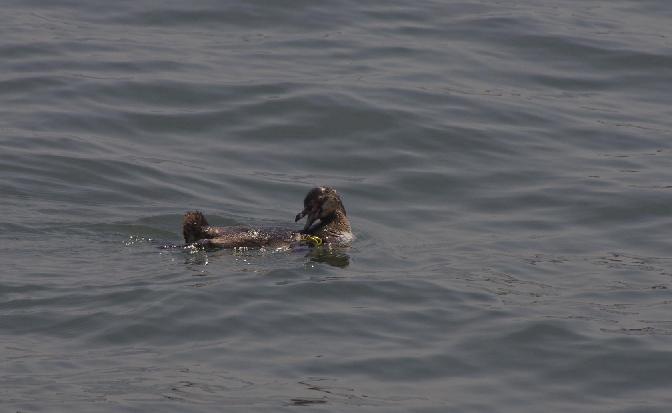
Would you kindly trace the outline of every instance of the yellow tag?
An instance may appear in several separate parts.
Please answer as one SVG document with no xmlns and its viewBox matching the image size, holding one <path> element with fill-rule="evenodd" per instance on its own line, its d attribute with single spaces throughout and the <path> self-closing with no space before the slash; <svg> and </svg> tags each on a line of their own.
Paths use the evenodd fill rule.
<svg viewBox="0 0 672 413">
<path fill-rule="evenodd" d="M 304 241 L 305 241 L 312 244 L 313 246 L 314 247 L 321 246 L 323 243 L 322 239 L 316 236 L 312 235 L 306 235 L 304 239 Z"/>
</svg>

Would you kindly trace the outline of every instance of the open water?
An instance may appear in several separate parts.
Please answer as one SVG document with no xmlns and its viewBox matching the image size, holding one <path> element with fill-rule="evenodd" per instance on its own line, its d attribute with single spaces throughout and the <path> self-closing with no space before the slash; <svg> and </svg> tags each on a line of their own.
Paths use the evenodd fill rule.
<svg viewBox="0 0 672 413">
<path fill-rule="evenodd" d="M 672 6 L 668 0 L 346 1 L 162 1 L 4 0 L 0 19 L 0 408 L 8 412 L 352 412 L 669 412 L 672 397 Z M 181 213 L 198 207 L 216 224 L 292 224 L 306 191 L 316 185 L 334 186 L 342 195 L 357 238 L 351 249 L 335 251 L 198 251 L 161 247 L 180 243 Z"/>
</svg>

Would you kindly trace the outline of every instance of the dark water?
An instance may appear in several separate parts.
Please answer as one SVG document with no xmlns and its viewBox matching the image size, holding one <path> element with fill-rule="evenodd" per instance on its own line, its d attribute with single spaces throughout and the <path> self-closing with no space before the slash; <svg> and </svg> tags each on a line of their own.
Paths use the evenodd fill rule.
<svg viewBox="0 0 672 413">
<path fill-rule="evenodd" d="M 110 2 L 5 0 L 0 17 L 0 403 L 4 412 L 61 412 L 344 411 L 417 412 L 669 412 L 672 381 L 672 8 L 667 0 L 368 2 L 350 1 Z M 178 243 L 181 213 L 198 207 L 216 224 L 290 224 L 310 186 L 333 185 L 342 195 L 358 239 L 350 250 L 282 253 L 162 249 L 163 244 Z"/>
</svg>

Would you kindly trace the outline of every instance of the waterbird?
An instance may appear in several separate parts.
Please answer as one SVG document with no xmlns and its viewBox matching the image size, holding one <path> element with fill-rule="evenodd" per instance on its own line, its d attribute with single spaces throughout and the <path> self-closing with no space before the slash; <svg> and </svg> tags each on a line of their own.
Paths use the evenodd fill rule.
<svg viewBox="0 0 672 413">
<path fill-rule="evenodd" d="M 232 248 L 290 248 L 301 245 L 308 245 L 312 247 L 339 245 L 347 245 L 352 241 L 353 236 L 349 220 L 341 198 L 335 189 L 321 185 L 310 190 L 304 198 L 304 209 L 295 216 L 295 223 L 306 217 L 306 222 L 303 229 L 297 231 L 289 228 L 267 227 L 257 227 L 244 225 L 220 227 L 210 226 L 204 215 L 199 211 L 190 211 L 184 214 L 182 224 L 182 232 L 186 244 L 194 244 L 209 247 Z"/>
</svg>

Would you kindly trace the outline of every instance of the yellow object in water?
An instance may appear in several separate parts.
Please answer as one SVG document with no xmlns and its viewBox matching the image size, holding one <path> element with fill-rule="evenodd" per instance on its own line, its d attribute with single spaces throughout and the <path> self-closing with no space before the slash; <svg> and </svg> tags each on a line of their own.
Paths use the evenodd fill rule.
<svg viewBox="0 0 672 413">
<path fill-rule="evenodd" d="M 308 235 L 304 236 L 303 241 L 308 242 L 306 243 L 312 244 L 313 247 L 315 247 L 323 245 L 323 241 L 320 237 L 312 235 Z"/>
</svg>

